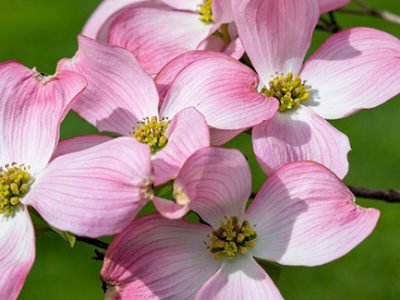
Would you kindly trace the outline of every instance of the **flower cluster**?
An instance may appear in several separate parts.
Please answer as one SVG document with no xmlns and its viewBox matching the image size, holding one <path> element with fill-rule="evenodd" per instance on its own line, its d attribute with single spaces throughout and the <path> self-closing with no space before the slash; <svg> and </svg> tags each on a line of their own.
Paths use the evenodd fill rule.
<svg viewBox="0 0 400 300">
<path fill-rule="evenodd" d="M 60 60 L 55 75 L 48 76 L 11 61 L 0 64 L 0 299 L 16 299 L 35 259 L 35 232 L 29 215 L 34 213 L 55 229 L 88 238 L 117 235 L 105 254 L 101 277 L 106 286 L 106 299 L 282 299 L 282 295 L 259 262 L 306 266 L 325 264 L 348 253 L 371 233 L 379 219 L 379 210 L 356 206 L 354 195 L 341 181 L 348 171 L 349 139 L 325 120 L 342 118 L 362 109 L 376 107 L 400 93 L 400 40 L 384 32 L 370 28 L 352 28 L 334 34 L 305 60 L 320 14 L 347 4 L 347 0 L 104 0 L 89 20 L 78 39 L 79 49 L 73 58 Z M 251 174 L 246 158 L 239 150 L 223 148 L 222 144 L 251 129 L 253 149 L 258 162 L 268 178 L 257 195 L 252 194 Z M 71 108 L 101 132 L 113 132 L 117 137 L 99 135 L 82 136 L 59 141 L 60 124 Z M 158 212 L 137 218 L 138 213 L 149 200 Z M 192 213 L 199 219 L 196 223 L 184 217 Z"/>
</svg>

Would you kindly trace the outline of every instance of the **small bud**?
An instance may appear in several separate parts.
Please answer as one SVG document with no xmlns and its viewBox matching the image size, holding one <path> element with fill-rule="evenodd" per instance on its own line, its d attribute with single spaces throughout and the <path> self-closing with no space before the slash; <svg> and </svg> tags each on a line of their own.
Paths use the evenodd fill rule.
<svg viewBox="0 0 400 300">
<path fill-rule="evenodd" d="M 239 233 L 236 239 L 237 242 L 239 243 L 243 242 L 244 238 L 245 240 L 245 235 L 243 233 Z"/>
<path fill-rule="evenodd" d="M 18 205 L 20 202 L 19 198 L 17 197 L 12 197 L 10 200 L 10 204 L 14 206 Z"/>
<path fill-rule="evenodd" d="M 19 195 L 19 191 L 20 192 L 17 184 L 15 183 L 11 183 L 10 186 L 10 188 L 13 194 L 15 195 Z"/>
</svg>

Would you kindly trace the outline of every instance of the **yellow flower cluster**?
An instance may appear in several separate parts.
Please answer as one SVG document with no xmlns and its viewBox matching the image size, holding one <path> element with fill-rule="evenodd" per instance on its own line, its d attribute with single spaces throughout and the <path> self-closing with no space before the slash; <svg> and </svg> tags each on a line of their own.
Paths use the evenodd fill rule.
<svg viewBox="0 0 400 300">
<path fill-rule="evenodd" d="M 238 218 L 235 216 L 230 218 L 229 218 L 222 222 L 220 228 L 217 230 L 212 232 L 210 239 L 211 242 L 209 246 L 210 250 L 214 255 L 215 260 L 219 260 L 223 258 L 223 257 L 234 258 L 238 253 L 243 254 L 247 253 L 249 249 L 252 249 L 255 245 L 255 241 L 257 234 L 246 219 L 240 226 Z"/>
<path fill-rule="evenodd" d="M 28 168 L 23 165 L 18 166 L 14 163 L 10 165 L 6 164 L 4 167 L 0 167 L 0 214 L 2 213 L 8 216 L 13 215 L 15 211 L 19 206 L 22 197 L 28 192 L 29 186 L 31 180 L 31 176 L 27 170 Z"/>
<path fill-rule="evenodd" d="M 214 20 L 212 12 L 212 0 L 205 0 L 202 2 L 204 3 L 200 5 L 199 12 L 200 16 L 200 20 L 205 23 L 213 23 Z"/>
<path fill-rule="evenodd" d="M 170 121 L 162 119 L 160 120 L 155 116 L 150 117 L 152 118 L 147 118 L 142 122 L 138 126 L 133 133 L 133 135 L 139 142 L 150 145 L 152 154 L 154 154 L 168 143 L 168 138 L 164 135 L 167 129 Z"/>
<path fill-rule="evenodd" d="M 281 75 L 276 77 L 269 82 L 269 87 L 264 87 L 262 91 L 266 96 L 273 97 L 279 100 L 280 104 L 279 111 L 282 112 L 295 107 L 308 100 L 310 95 L 308 90 L 312 87 L 304 83 L 299 76 L 294 76 L 290 72 L 285 75 Z"/>
</svg>

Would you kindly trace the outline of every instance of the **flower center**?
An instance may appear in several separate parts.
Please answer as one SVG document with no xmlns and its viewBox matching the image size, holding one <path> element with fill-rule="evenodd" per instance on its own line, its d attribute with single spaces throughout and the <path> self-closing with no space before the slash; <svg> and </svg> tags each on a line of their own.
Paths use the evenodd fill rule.
<svg viewBox="0 0 400 300">
<path fill-rule="evenodd" d="M 206 24 L 213 23 L 214 20 L 212 12 L 212 0 L 203 0 L 203 5 L 202 3 L 199 7 L 200 20 Z"/>
<path fill-rule="evenodd" d="M 7 164 L 3 167 L 0 167 L 0 214 L 4 214 L 7 216 L 12 216 L 15 212 L 21 205 L 21 199 L 25 196 L 29 189 L 32 180 L 30 175 L 28 171 L 29 168 L 22 164 L 18 165 L 15 163 L 10 164 L 12 165 Z"/>
<path fill-rule="evenodd" d="M 218 230 L 212 232 L 210 239 L 209 250 L 213 253 L 216 260 L 221 260 L 224 256 L 230 259 L 234 258 L 238 254 L 243 254 L 247 253 L 250 249 L 254 248 L 257 235 L 247 220 L 243 221 L 241 225 L 239 222 L 238 217 L 234 216 L 235 217 L 228 218 L 222 222 Z"/>
<path fill-rule="evenodd" d="M 265 87 L 260 91 L 267 96 L 276 98 L 280 101 L 279 111 L 282 112 L 300 105 L 303 102 L 307 101 L 309 98 L 309 91 L 311 87 L 301 80 L 300 76 L 294 76 L 290 72 L 285 75 L 281 75 L 274 78 L 269 82 L 269 88 Z"/>
<path fill-rule="evenodd" d="M 141 193 L 143 197 L 149 201 L 153 200 L 154 196 L 154 182 L 152 178 L 147 178 L 145 182 L 141 185 Z"/>
<path fill-rule="evenodd" d="M 141 122 L 139 122 L 138 126 L 134 130 L 133 135 L 139 142 L 150 145 L 152 154 L 154 154 L 161 149 L 167 144 L 168 138 L 164 135 L 169 125 L 169 120 L 164 118 L 160 120 L 155 116 L 150 118 L 146 118 Z"/>
</svg>

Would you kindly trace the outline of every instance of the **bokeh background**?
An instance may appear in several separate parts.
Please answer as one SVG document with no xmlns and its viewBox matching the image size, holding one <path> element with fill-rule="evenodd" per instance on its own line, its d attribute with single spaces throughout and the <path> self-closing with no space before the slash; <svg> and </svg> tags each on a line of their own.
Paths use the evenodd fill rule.
<svg viewBox="0 0 400 300">
<path fill-rule="evenodd" d="M 372 200 L 356 199 L 359 205 L 380 208 L 381 217 L 376 229 L 370 237 L 348 255 L 328 265 L 313 268 L 297 267 L 284 267 L 278 284 L 286 299 L 400 299 L 400 204 L 390 204 Z M 77 48 L 76 38 L 87 18 L 100 2 L 99 0 L 0 0 L 0 61 L 15 59 L 30 67 L 36 66 L 41 72 L 52 74 L 59 59 L 73 56 Z M 332 123 L 350 137 L 353 150 L 350 154 L 350 171 L 345 181 L 350 184 L 371 187 L 400 189 L 400 96 L 375 109 L 361 112 L 346 119 Z M 19 299 L 61 300 L 66 299 L 82 300 L 102 299 L 103 295 L 98 274 L 102 263 L 93 259 L 93 247 L 79 242 L 71 249 L 60 237 L 53 233 L 47 233 L 37 237 L 37 254 L 36 261 L 23 289 Z M 337 17 L 339 24 L 346 28 L 354 26 L 366 26 L 380 28 L 400 38 L 400 25 L 395 25 L 372 17 L 338 14 Z M 96 133 L 96 129 L 71 112 L 62 124 L 61 137 L 66 138 L 83 134 Z M 249 136 L 243 135 L 229 143 L 229 147 L 239 147 L 249 158 L 255 175 L 254 182 L 254 190 L 258 189 L 265 179 L 255 163 L 251 150 Z M 367 3 L 376 8 L 389 10 L 400 15 L 400 7 L 399 0 L 366 0 Z M 315 32 L 311 52 L 328 37 L 327 33 Z"/>
</svg>

